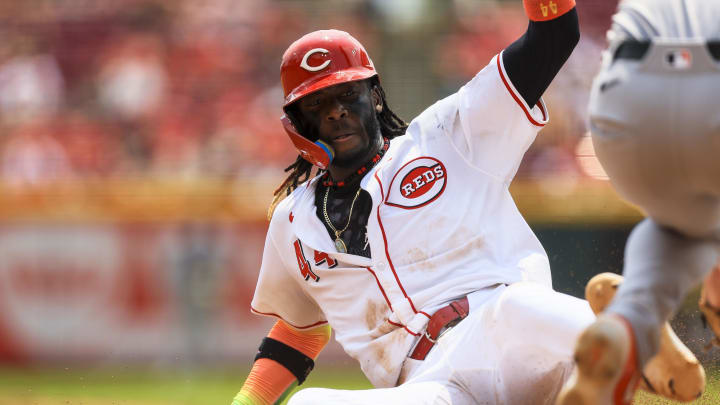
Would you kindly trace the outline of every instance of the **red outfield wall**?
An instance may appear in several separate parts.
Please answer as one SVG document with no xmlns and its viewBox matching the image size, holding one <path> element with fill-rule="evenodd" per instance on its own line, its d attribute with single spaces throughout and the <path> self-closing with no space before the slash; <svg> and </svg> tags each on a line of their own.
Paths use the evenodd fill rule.
<svg viewBox="0 0 720 405">
<path fill-rule="evenodd" d="M 64 360 L 161 359 L 176 360 L 183 357 L 198 360 L 250 355 L 271 322 L 250 314 L 249 305 L 258 273 L 266 225 L 262 223 L 219 225 L 206 223 L 113 225 L 7 225 L 0 227 L 0 362 Z"/>
</svg>

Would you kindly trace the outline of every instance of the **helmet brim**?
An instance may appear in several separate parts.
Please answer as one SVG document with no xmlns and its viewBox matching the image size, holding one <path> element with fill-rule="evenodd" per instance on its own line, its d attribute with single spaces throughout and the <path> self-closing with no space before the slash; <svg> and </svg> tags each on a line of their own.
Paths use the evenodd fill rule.
<svg viewBox="0 0 720 405">
<path fill-rule="evenodd" d="M 309 80 L 296 87 L 285 99 L 284 107 L 286 107 L 302 98 L 319 90 L 338 84 L 367 79 L 377 75 L 377 72 L 373 69 L 362 67 L 354 67 L 335 72 Z"/>
</svg>

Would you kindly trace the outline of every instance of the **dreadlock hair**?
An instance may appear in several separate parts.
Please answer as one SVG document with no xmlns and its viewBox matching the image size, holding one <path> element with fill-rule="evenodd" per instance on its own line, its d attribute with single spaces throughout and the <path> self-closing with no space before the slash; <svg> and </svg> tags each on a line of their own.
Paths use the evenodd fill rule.
<svg viewBox="0 0 720 405">
<path fill-rule="evenodd" d="M 290 173 L 288 176 L 274 192 L 274 197 L 268 210 L 268 221 L 272 216 L 274 211 L 277 206 L 285 197 L 289 195 L 301 184 L 310 179 L 314 165 L 298 155 L 294 163 L 283 170 Z M 408 124 L 389 108 L 384 90 L 380 84 L 377 76 L 368 79 L 371 90 L 375 86 L 379 93 L 382 104 L 382 111 L 376 114 L 380 125 L 380 129 L 382 136 L 390 140 L 394 138 L 405 134 Z M 297 117 L 297 111 L 291 105 L 287 112 L 288 116 L 301 134 L 308 132 L 303 130 Z M 325 171 L 315 167 L 315 176 Z"/>
</svg>

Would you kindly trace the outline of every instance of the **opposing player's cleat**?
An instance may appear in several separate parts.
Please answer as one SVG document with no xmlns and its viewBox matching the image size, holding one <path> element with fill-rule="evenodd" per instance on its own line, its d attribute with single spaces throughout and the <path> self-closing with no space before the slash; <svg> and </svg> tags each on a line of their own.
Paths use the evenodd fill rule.
<svg viewBox="0 0 720 405">
<path fill-rule="evenodd" d="M 679 339 L 673 331 L 669 323 L 665 323 L 661 331 L 660 345 L 658 353 L 645 366 L 641 375 L 640 389 L 679 401 L 689 401 L 694 400 L 701 396 L 705 386 L 705 373 L 703 367 L 692 353 Z M 623 280 L 622 276 L 611 273 L 603 273 L 591 278 L 586 287 L 586 297 L 593 311 L 597 314 L 603 311 L 609 304 Z"/>
<path fill-rule="evenodd" d="M 631 404 L 634 393 L 641 379 L 637 364 L 637 357 L 632 329 L 628 323 L 622 317 L 614 315 L 602 315 L 585 330 L 579 338 L 575 349 L 574 358 L 576 365 L 574 372 L 559 394 L 556 405 L 627 405 Z"/>
<path fill-rule="evenodd" d="M 585 297 L 589 304 L 592 310 L 596 315 L 602 312 L 609 304 L 614 297 L 618 288 L 622 284 L 623 278 L 621 275 L 607 272 L 596 275 L 590 279 L 586 286 L 585 293 Z"/>
<path fill-rule="evenodd" d="M 708 348 L 714 346 L 720 346 L 720 308 L 714 306 L 709 303 L 707 289 L 713 287 L 709 287 L 707 281 L 702 286 L 700 298 L 698 303 L 703 323 L 705 327 L 709 326 L 715 335 L 715 336 Z M 716 267 L 712 272 L 718 271 Z M 709 277 L 716 277 L 718 276 L 712 275 Z"/>
<path fill-rule="evenodd" d="M 674 332 L 669 324 L 665 323 L 661 331 L 660 347 L 657 355 L 650 359 L 643 369 L 643 380 L 640 385 L 640 389 L 678 401 L 686 402 L 695 400 L 701 396 L 704 390 L 706 378 L 704 369 L 690 350 L 680 340 Z"/>
</svg>

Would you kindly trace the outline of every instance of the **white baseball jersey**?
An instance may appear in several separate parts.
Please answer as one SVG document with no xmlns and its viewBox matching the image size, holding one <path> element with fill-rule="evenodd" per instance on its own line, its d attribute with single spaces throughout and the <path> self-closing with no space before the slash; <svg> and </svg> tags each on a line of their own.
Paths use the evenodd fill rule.
<svg viewBox="0 0 720 405">
<path fill-rule="evenodd" d="M 523 156 L 548 117 L 544 102 L 529 108 L 507 78 L 500 54 L 456 93 L 434 104 L 411 122 L 405 135 L 394 139 L 382 160 L 365 175 L 360 186 L 369 193 L 373 203 L 367 227 L 371 258 L 339 253 L 324 226 L 317 217 L 314 195 L 318 177 L 300 186 L 276 208 L 268 231 L 260 274 L 252 306 L 254 313 L 279 317 L 299 330 L 327 323 L 335 330 L 336 338 L 350 356 L 358 360 L 369 381 L 376 387 L 396 386 L 401 366 L 435 310 L 452 300 L 497 284 L 510 284 L 523 280 L 534 280 L 549 287 L 551 283 L 549 264 L 545 251 L 517 209 L 508 189 Z"/>
</svg>

